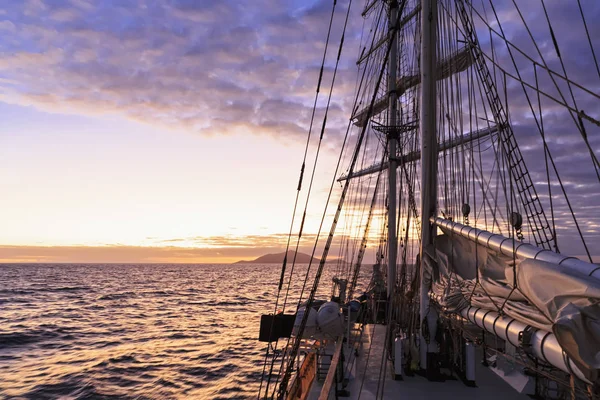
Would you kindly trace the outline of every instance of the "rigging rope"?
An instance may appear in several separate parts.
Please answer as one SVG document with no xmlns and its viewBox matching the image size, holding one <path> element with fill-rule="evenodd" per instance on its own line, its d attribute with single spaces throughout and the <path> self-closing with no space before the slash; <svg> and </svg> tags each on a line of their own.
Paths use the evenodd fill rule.
<svg viewBox="0 0 600 400">
<path fill-rule="evenodd" d="M 286 270 L 287 258 L 295 220 L 297 207 L 302 186 L 306 162 L 317 105 L 320 89 L 320 85 L 328 49 L 337 0 L 334 0 L 330 18 L 326 40 L 321 63 L 319 81 L 317 85 L 306 142 L 296 195 L 292 214 L 292 218 L 281 271 L 276 300 L 273 314 L 276 315 L 280 296 L 283 285 Z M 262 390 L 270 346 L 268 344 L 265 354 L 259 389 L 258 397 L 260 400 Z M 269 374 L 269 380 L 266 389 L 266 395 L 268 395 L 268 390 L 271 374 Z M 271 324 L 269 336 L 272 334 L 273 324 Z M 277 343 L 273 351 L 275 352 L 277 348 Z M 303 225 L 305 215 L 304 213 L 302 225 Z M 290 278 L 294 272 L 291 270 Z M 272 372 L 273 363 L 271 363 L 271 370 Z M 295 253 L 294 260 L 297 258 Z M 300 232 L 303 230 L 301 226 Z"/>
<path fill-rule="evenodd" d="M 584 13 L 581 5 L 580 0 L 577 0 L 578 5 L 580 13 L 584 26 L 584 27 L 592 55 L 599 78 L 600 78 L 600 69 L 596 56 L 587 25 L 584 15 Z"/>
<path fill-rule="evenodd" d="M 347 179 L 344 185 L 325 247 L 316 273 L 311 291 L 305 305 L 307 311 L 310 309 L 314 300 L 320 279 L 331 243 L 350 183 Z M 309 311 L 304 313 L 295 341 L 289 354 L 289 358 L 279 389 L 279 398 L 283 399 L 287 390 L 287 386 L 299 348 L 302 335 L 308 319 Z M 372 99 L 369 106 L 367 117 L 370 118 L 377 98 L 377 93 L 381 83 L 385 69 L 385 65 L 389 56 L 391 49 L 392 41 L 390 41 L 379 76 Z M 359 135 L 349 170 L 351 174 L 354 170 L 355 165 L 358 158 L 366 130 L 368 125 L 364 125 Z M 397 20 L 391 30 L 395 32 L 397 28 L 406 0 L 403 0 L 400 9 Z M 335 182 L 335 177 L 330 188 L 327 204 L 331 195 Z M 317 233 L 317 239 L 313 248 L 313 254 L 314 256 L 319 235 Z M 322 227 L 326 213 L 325 211 L 321 220 Z M 304 291 L 304 286 L 302 292 Z"/>
</svg>

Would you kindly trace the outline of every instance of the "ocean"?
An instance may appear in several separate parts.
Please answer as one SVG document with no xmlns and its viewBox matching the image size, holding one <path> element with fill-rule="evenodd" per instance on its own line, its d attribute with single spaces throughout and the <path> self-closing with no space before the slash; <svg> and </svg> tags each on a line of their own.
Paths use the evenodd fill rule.
<svg viewBox="0 0 600 400">
<path fill-rule="evenodd" d="M 257 341 L 261 313 L 272 313 L 281 265 L 275 264 L 193 265 L 171 264 L 100 265 L 52 264 L 0 265 L 0 398 L 51 399 L 191 399 L 256 399 L 261 377 L 265 345 Z M 299 294 L 306 266 L 297 266 L 290 298 L 293 305 Z M 332 265 L 322 277 L 321 295 L 327 297 L 331 290 Z"/>
</svg>

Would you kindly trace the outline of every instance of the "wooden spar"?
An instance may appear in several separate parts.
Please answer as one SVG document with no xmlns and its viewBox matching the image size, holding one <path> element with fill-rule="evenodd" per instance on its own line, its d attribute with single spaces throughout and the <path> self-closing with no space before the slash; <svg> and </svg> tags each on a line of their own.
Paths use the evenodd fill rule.
<svg viewBox="0 0 600 400">
<path fill-rule="evenodd" d="M 368 14 L 373 7 L 380 1 L 378 0 L 372 0 L 371 3 L 366 5 L 364 10 L 363 11 L 361 15 L 364 17 Z"/>
<path fill-rule="evenodd" d="M 437 64 L 436 79 L 441 80 L 445 79 L 456 73 L 462 72 L 473 64 L 473 59 L 470 54 L 470 49 L 465 47 L 453 55 L 441 61 Z M 421 83 L 421 74 L 403 76 L 397 79 L 396 84 L 398 97 L 409 89 L 416 86 Z M 364 126 L 368 121 L 366 117 L 368 108 L 364 108 L 354 113 L 351 119 L 355 120 L 354 124 L 359 127 Z M 383 97 L 376 100 L 371 116 L 372 117 L 386 110 L 388 103 L 388 97 Z"/>
<path fill-rule="evenodd" d="M 340 360 L 341 352 L 343 344 L 343 339 L 340 335 L 336 341 L 336 346 L 328 372 L 318 399 L 321 400 L 327 400 L 335 379 L 338 366 Z"/>
<path fill-rule="evenodd" d="M 460 145 L 464 145 L 470 142 L 487 136 L 496 133 L 499 129 L 498 125 L 495 125 L 488 128 L 484 128 L 467 134 L 457 138 L 441 143 L 438 148 L 438 152 L 442 152 L 451 149 Z M 383 162 L 385 163 L 376 164 L 356 172 L 349 176 L 343 175 L 337 181 L 339 182 L 379 172 L 389 168 L 389 162 Z M 421 151 L 414 151 L 402 156 L 397 157 L 398 167 L 410 162 L 420 160 L 421 156 Z"/>
<path fill-rule="evenodd" d="M 371 56 L 373 52 L 374 52 L 378 49 L 390 39 L 389 33 L 384 36 L 375 44 L 363 55 L 357 60 L 356 64 L 358 65 Z M 420 10 L 420 5 L 418 5 L 399 22 L 399 29 L 408 23 Z"/>
</svg>

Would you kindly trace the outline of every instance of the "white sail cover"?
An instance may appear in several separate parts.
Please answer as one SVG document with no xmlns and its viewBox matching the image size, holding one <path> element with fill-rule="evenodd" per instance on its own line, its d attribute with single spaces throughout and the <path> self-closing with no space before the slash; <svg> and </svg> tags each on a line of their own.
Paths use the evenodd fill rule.
<svg viewBox="0 0 600 400">
<path fill-rule="evenodd" d="M 591 381 L 597 381 L 600 368 L 600 281 L 563 266 L 534 259 L 514 259 L 497 253 L 460 236 L 447 233 L 436 237 L 434 254 L 430 254 L 437 264 L 437 273 L 432 286 L 432 291 L 442 299 L 442 305 L 458 312 L 471 305 L 496 311 L 501 310 L 504 314 L 538 329 L 553 332 L 562 348 Z"/>
</svg>

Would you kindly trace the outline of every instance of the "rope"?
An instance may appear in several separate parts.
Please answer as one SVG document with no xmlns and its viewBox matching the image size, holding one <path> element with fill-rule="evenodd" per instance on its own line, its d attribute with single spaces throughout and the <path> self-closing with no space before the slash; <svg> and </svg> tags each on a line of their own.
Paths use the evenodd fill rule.
<svg viewBox="0 0 600 400">
<path fill-rule="evenodd" d="M 600 78 L 600 69 L 596 56 L 594 49 L 588 29 L 583 10 L 581 5 L 580 0 L 577 0 L 578 5 L 580 13 L 584 26 L 591 52 L 599 78 Z"/>
<path fill-rule="evenodd" d="M 346 180 L 344 186 L 322 256 L 314 280 L 313 285 L 305 306 L 308 311 L 311 308 L 317 289 L 331 243 L 350 183 L 350 180 Z M 308 319 L 309 312 L 305 312 L 290 354 L 289 360 L 282 379 L 279 389 L 279 398 L 283 398 L 285 393 L 290 376 L 299 347 L 301 338 Z M 390 54 L 392 41 L 389 42 L 385 56 L 383 66 L 380 71 L 374 93 L 371 100 L 367 114 L 367 121 L 373 112 L 374 105 L 377 99 L 377 93 L 382 80 L 385 69 L 385 65 Z M 349 169 L 349 175 L 353 173 L 354 169 L 366 131 L 368 125 L 365 123 L 359 135 L 356 146 Z M 401 5 L 397 20 L 391 30 L 396 33 L 398 27 L 398 23 L 404 7 L 406 0 L 404 0 Z M 322 226 L 327 212 L 324 212 L 313 250 L 314 255 Z M 334 177 L 329 193 L 327 203 L 328 204 L 335 182 Z M 305 288 L 306 280 L 301 293 L 301 298 Z M 336 175 L 340 163 L 336 168 Z"/>
<path fill-rule="evenodd" d="M 320 73 L 315 95 L 307 137 L 299 179 L 292 215 L 292 218 L 285 251 L 274 309 L 274 316 L 277 312 L 280 296 L 284 280 L 287 262 L 287 257 L 291 240 L 299 197 L 301 191 L 308 151 L 317 105 L 322 77 L 331 33 L 337 0 L 334 0 L 331 13 L 325 45 L 321 62 Z M 259 388 L 258 397 L 260 399 L 263 385 L 267 362 L 269 354 L 269 346 L 267 346 L 263 365 L 263 369 Z M 293 270 L 295 262 L 298 246 L 296 246 L 296 250 L 290 274 L 290 281 L 293 274 Z M 272 375 L 270 372 L 266 388 L 266 396 L 269 392 L 269 385 Z M 290 282 L 288 282 L 288 289 L 286 292 L 286 301 L 289 290 Z M 271 324 L 269 336 L 272 334 L 273 324 Z M 301 226 L 298 241 L 302 233 L 302 226 Z M 304 213 L 303 218 L 302 225 L 304 224 L 304 220 L 306 213 Z M 275 352 L 277 348 L 277 341 L 273 351 Z M 285 310 L 285 302 L 284 300 L 283 313 Z M 273 362 L 271 365 L 271 373 L 273 366 Z"/>
</svg>

